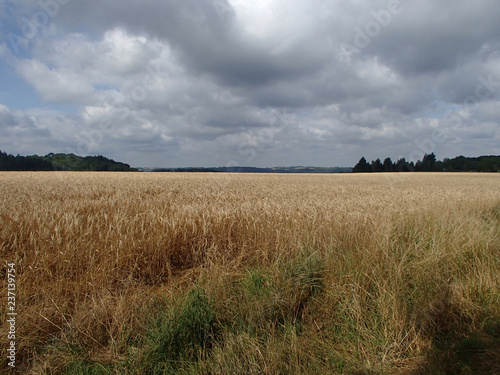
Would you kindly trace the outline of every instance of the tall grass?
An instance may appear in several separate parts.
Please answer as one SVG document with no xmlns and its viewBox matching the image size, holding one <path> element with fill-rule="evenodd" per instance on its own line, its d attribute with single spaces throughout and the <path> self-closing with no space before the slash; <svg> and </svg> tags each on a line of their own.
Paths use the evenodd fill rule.
<svg viewBox="0 0 500 375">
<path fill-rule="evenodd" d="M 285 175 L 53 173 L 0 173 L 0 250 L 3 260 L 15 261 L 18 274 L 18 371 L 35 374 L 262 373 L 268 374 L 435 373 L 499 373 L 500 285 L 500 175 L 492 174 Z M 1 305 L 2 323 L 6 318 L 6 302 Z M 3 323 L 0 334 L 5 341 L 7 327 Z M 0 358 L 1 370 L 6 369 L 6 358 Z M 0 295 L 8 295 L 4 281 Z"/>
</svg>

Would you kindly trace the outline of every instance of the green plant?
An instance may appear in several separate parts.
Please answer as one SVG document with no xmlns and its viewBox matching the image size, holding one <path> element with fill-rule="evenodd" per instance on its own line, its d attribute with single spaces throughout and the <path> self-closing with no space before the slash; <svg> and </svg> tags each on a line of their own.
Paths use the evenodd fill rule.
<svg viewBox="0 0 500 375">
<path fill-rule="evenodd" d="M 174 369 L 186 362 L 192 362 L 205 357 L 218 338 L 218 327 L 212 303 L 202 287 L 196 286 L 185 295 L 178 305 L 168 311 L 160 311 L 155 320 L 151 325 L 148 334 L 148 350 L 145 357 L 150 366 L 156 370 Z"/>
</svg>

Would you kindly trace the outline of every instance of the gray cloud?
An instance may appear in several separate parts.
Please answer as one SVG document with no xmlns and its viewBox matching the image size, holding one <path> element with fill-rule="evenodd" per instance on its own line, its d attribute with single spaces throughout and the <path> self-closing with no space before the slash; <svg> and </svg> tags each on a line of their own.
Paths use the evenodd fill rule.
<svg viewBox="0 0 500 375">
<path fill-rule="evenodd" d="M 243 0 L 99 1 L 72 1 L 60 7 L 48 26 L 37 34 L 22 57 L 12 52 L 8 58 L 13 69 L 36 90 L 47 105 L 69 103 L 80 108 L 76 115 L 41 113 L 31 117 L 4 107 L 0 120 L 0 132 L 20 147 L 23 142 L 12 124 L 30 118 L 32 127 L 47 145 L 60 148 L 63 144 L 77 152 L 102 153 L 138 165 L 222 165 L 233 161 L 247 165 L 307 164 L 326 165 L 352 165 L 361 157 L 416 157 L 433 148 L 439 158 L 466 153 L 473 155 L 497 152 L 499 144 L 500 38 L 500 9 L 493 0 L 479 2 L 432 0 L 389 2 L 385 1 L 299 0 L 256 1 L 251 5 Z M 18 20 L 40 10 L 38 1 L 31 0 L 8 9 Z M 447 136 L 437 142 L 431 138 L 436 130 Z M 276 127 L 277 117 L 285 126 Z"/>
</svg>

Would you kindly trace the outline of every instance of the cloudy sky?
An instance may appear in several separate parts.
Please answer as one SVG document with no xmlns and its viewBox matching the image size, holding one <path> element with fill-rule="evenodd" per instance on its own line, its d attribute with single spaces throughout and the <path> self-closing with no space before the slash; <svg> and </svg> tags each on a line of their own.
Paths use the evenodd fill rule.
<svg viewBox="0 0 500 375">
<path fill-rule="evenodd" d="M 500 153 L 500 7 L 497 0 L 162 0 L 0 0 L 0 149 L 15 154 L 45 154 L 51 152 L 71 152 L 81 155 L 101 154 L 137 166 L 287 166 L 291 165 L 352 166 L 363 156 L 370 160 L 379 157 L 417 159 L 433 151 L 439 159 L 460 155 L 475 156 Z"/>
</svg>

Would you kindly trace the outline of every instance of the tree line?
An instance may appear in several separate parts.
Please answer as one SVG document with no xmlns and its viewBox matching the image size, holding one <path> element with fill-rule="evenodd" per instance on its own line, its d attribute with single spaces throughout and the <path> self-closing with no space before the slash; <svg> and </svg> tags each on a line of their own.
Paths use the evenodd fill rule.
<svg viewBox="0 0 500 375">
<path fill-rule="evenodd" d="M 442 161 L 436 160 L 435 153 L 425 154 L 422 159 L 416 162 L 409 162 L 402 158 L 394 162 L 388 157 L 382 162 L 379 158 L 368 163 L 363 156 L 353 169 L 353 173 L 386 172 L 463 172 L 467 171 L 488 172 L 500 172 L 500 156 L 489 156 L 471 157 L 459 156 L 452 159 L 446 158 Z"/>
<path fill-rule="evenodd" d="M 8 154 L 0 150 L 0 171 L 137 171 L 137 169 L 129 167 L 130 165 L 109 159 L 101 155 L 82 157 L 72 154 L 57 153 L 59 154 L 50 153 L 44 156 L 32 155 L 28 156 L 14 155 Z"/>
</svg>

